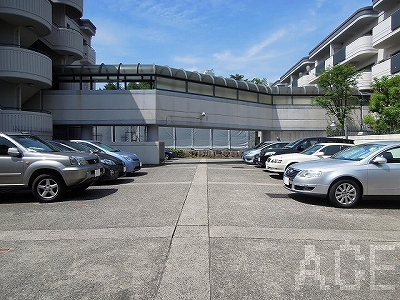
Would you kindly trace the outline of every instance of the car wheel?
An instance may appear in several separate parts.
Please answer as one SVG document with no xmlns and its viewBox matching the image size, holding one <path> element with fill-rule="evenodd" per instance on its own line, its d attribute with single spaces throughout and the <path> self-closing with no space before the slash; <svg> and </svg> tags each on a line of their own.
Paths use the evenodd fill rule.
<svg viewBox="0 0 400 300">
<path fill-rule="evenodd" d="M 344 208 L 353 207 L 361 198 L 361 190 L 358 184 L 352 180 L 348 179 L 344 179 L 337 182 L 332 186 L 329 192 L 329 199 L 333 205 Z"/>
<path fill-rule="evenodd" d="M 170 160 L 171 158 L 170 154 L 168 153 L 166 153 L 165 156 L 165 160 Z"/>
<path fill-rule="evenodd" d="M 62 178 L 59 176 L 51 174 L 41 174 L 33 181 L 32 190 L 33 195 L 41 202 L 49 202 L 57 200 L 61 198 L 65 192 L 66 188 L 65 184 Z"/>
</svg>

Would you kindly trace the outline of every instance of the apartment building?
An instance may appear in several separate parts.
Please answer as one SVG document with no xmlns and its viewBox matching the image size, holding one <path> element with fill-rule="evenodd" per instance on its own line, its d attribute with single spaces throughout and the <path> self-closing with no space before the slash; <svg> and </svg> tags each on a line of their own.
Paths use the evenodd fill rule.
<svg viewBox="0 0 400 300">
<path fill-rule="evenodd" d="M 53 65 L 84 65 L 96 63 L 96 55 L 91 46 L 91 40 L 96 32 L 96 28 L 90 20 L 81 19 L 83 15 L 83 0 L 0 0 L 0 127 L 2 131 L 27 131 L 44 136 L 51 136 L 53 123 L 51 114 L 40 109 L 32 110 L 29 106 L 29 100 L 36 98 L 39 102 L 41 91 L 52 87 Z"/>
<path fill-rule="evenodd" d="M 304 87 L 316 85 L 318 73 L 328 67 L 334 66 L 338 64 L 348 63 L 354 65 L 361 73 L 358 83 L 358 88 L 361 93 L 368 93 L 371 89 L 371 85 L 374 77 L 380 78 L 385 75 L 393 75 L 400 72 L 400 1 L 396 0 L 372 0 L 372 6 L 361 8 L 355 12 L 317 45 L 310 51 L 308 56 L 302 58 L 291 68 L 284 74 L 276 84 L 285 85 L 292 87 Z"/>
</svg>

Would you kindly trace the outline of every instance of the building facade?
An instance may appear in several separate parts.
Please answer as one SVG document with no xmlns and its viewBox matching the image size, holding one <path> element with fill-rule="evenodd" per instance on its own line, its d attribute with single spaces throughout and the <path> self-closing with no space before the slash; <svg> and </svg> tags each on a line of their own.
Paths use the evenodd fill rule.
<svg viewBox="0 0 400 300">
<path fill-rule="evenodd" d="M 355 12 L 331 33 L 310 51 L 308 56 L 302 58 L 284 74 L 276 84 L 294 87 L 300 87 L 315 86 L 317 82 L 319 72 L 327 68 L 339 64 L 348 63 L 354 66 L 361 72 L 361 76 L 358 81 L 358 88 L 361 93 L 370 93 L 373 79 L 396 74 L 400 72 L 400 1 L 388 0 L 372 0 L 372 6 L 361 8 Z"/>
<path fill-rule="evenodd" d="M 261 132 L 260 140 L 280 138 L 284 140 L 291 140 L 305 136 L 324 135 L 330 122 L 322 109 L 311 105 L 311 98 L 320 93 L 316 82 L 319 70 L 348 61 L 363 73 L 358 85 L 360 97 L 369 93 L 373 78 L 398 73 L 400 64 L 400 0 L 372 0 L 372 6 L 361 8 L 354 13 L 286 73 L 274 87 L 260 85 L 216 76 L 211 72 L 203 74 L 158 65 L 96 65 L 96 55 L 91 45 L 91 41 L 97 30 L 90 20 L 83 19 L 83 0 L 0 0 L 0 131 L 25 131 L 49 138 L 92 138 L 121 144 L 120 147 L 131 147 L 133 143 L 142 142 L 144 156 L 149 152 L 148 147 L 156 146 L 155 153 L 161 153 L 158 141 L 170 141 L 167 145 L 194 147 L 200 146 L 209 147 L 231 145 L 236 137 L 231 131 Z M 96 90 L 96 84 L 111 82 L 124 85 L 141 81 L 148 83 L 151 89 L 129 91 L 125 90 L 109 91 Z M 356 132 L 362 129 L 361 122 L 365 106 L 358 109 L 352 131 Z M 186 139 L 189 131 L 191 139 L 185 144 L 178 141 L 179 135 Z M 244 139 L 237 139 L 240 146 Z"/>
<path fill-rule="evenodd" d="M 53 124 L 52 115 L 42 110 L 40 104 L 31 110 L 28 103 L 34 96 L 40 100 L 40 92 L 52 87 L 53 65 L 83 65 L 96 63 L 96 55 L 91 45 L 91 39 L 95 35 L 96 27 L 88 20 L 81 19 L 83 15 L 83 0 L 0 0 L 0 131 L 26 131 L 45 136 L 51 137 Z"/>
</svg>

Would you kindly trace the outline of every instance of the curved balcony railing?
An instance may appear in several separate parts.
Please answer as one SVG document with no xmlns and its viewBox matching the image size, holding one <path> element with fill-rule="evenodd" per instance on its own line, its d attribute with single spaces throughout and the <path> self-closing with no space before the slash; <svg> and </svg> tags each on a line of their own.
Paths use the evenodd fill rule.
<svg viewBox="0 0 400 300">
<path fill-rule="evenodd" d="M 33 134 L 38 135 L 44 138 L 52 138 L 52 133 L 53 119 L 51 114 L 47 112 L 31 111 L 25 111 L 14 109 L 5 109 L 0 106 L 0 131 L 7 132 L 28 132 Z"/>
<path fill-rule="evenodd" d="M 33 84 L 38 88 L 49 88 L 52 84 L 52 62 L 50 58 L 43 54 L 27 49 L 15 46 L 4 45 L 0 45 L 0 57 L 2 58 L 0 61 L 0 78 L 5 79 L 12 79 L 18 82 L 24 82 Z"/>
<path fill-rule="evenodd" d="M 39 36 L 43 36 L 49 34 L 51 30 L 52 18 L 52 7 L 50 1 L 46 0 L 23 1 L 9 0 L 0 0 L 0 18 L 11 24 L 14 24 L 18 26 L 24 26 L 28 28 L 32 31 Z"/>
<path fill-rule="evenodd" d="M 72 55 L 77 61 L 83 57 L 83 39 L 82 34 L 78 31 L 74 29 L 70 28 L 59 27 L 53 24 L 52 31 L 50 35 L 44 37 L 43 39 L 49 43 L 51 48 L 58 53 L 62 55 Z"/>
<path fill-rule="evenodd" d="M 84 55 L 83 56 L 82 60 L 85 64 L 86 63 L 93 65 L 96 63 L 96 53 L 94 49 L 88 45 L 84 45 L 83 48 Z"/>
<path fill-rule="evenodd" d="M 358 61 L 367 59 L 368 57 L 372 57 L 378 53 L 378 49 L 373 48 L 372 41 L 373 39 L 371 35 L 366 35 L 368 36 L 363 36 L 357 39 L 346 47 L 346 56 L 345 60 L 346 62 L 350 62 L 354 60 Z"/>
<path fill-rule="evenodd" d="M 365 71 L 367 72 L 362 72 L 360 78 L 358 78 L 357 82 L 357 86 L 359 90 L 369 90 L 371 89 L 372 77 L 372 72 L 370 71 Z"/>
<path fill-rule="evenodd" d="M 53 3 L 57 4 L 61 4 L 66 5 L 66 13 L 69 17 L 76 18 L 81 18 L 83 15 L 83 0 L 52 0 Z"/>
</svg>

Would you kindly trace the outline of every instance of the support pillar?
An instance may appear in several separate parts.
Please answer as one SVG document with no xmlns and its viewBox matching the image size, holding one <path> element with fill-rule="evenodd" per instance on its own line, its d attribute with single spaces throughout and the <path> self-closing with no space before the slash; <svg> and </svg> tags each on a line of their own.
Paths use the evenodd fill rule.
<svg viewBox="0 0 400 300">
<path fill-rule="evenodd" d="M 147 141 L 150 142 L 159 141 L 159 138 L 158 125 L 147 125 Z"/>
<path fill-rule="evenodd" d="M 259 131 L 260 142 L 262 142 L 272 140 L 271 137 L 271 132 L 269 131 Z"/>
</svg>

